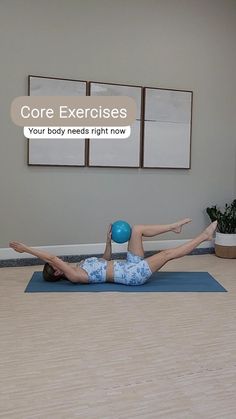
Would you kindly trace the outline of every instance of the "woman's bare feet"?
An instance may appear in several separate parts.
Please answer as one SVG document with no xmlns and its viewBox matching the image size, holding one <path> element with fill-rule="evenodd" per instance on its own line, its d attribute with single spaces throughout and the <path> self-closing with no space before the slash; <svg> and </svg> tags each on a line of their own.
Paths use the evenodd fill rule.
<svg viewBox="0 0 236 419">
<path fill-rule="evenodd" d="M 183 225 L 184 225 L 191 222 L 192 220 L 190 218 L 186 218 L 186 219 L 181 220 L 173 224 L 173 228 L 172 231 L 176 233 L 180 233 L 182 230 Z"/>
<path fill-rule="evenodd" d="M 217 221 L 212 222 L 205 230 L 204 230 L 202 234 L 205 236 L 205 240 L 212 240 L 213 238 L 214 233 L 217 227 Z"/>
</svg>

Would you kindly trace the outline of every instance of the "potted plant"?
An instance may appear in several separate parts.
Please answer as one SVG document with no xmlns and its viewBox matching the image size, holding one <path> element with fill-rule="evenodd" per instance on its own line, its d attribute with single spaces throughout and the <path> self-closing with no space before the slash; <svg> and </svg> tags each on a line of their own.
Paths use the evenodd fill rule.
<svg viewBox="0 0 236 419">
<path fill-rule="evenodd" d="M 218 206 L 207 207 L 206 211 L 212 221 L 218 220 L 217 229 L 215 241 L 215 253 L 218 257 L 229 258 L 236 258 L 236 200 L 235 198 L 231 204 L 226 204 L 222 211 Z"/>
</svg>

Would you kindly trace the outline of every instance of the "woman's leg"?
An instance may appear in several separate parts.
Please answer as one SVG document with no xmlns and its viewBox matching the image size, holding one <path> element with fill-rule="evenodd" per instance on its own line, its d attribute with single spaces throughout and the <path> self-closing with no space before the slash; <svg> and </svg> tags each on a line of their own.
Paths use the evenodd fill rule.
<svg viewBox="0 0 236 419">
<path fill-rule="evenodd" d="M 163 225 L 134 225 L 132 229 L 132 233 L 128 245 L 128 250 L 134 254 L 139 256 L 144 257 L 144 252 L 142 240 L 142 237 L 152 237 L 164 233 L 172 231 L 176 233 L 180 233 L 183 225 L 188 223 L 192 220 L 186 217 L 186 219 L 179 221 L 175 223 Z"/>
<path fill-rule="evenodd" d="M 145 259 L 147 262 L 152 272 L 157 271 L 169 261 L 174 259 L 179 258 L 188 254 L 193 250 L 201 243 L 208 240 L 212 240 L 215 231 L 217 227 L 217 220 L 208 226 L 202 233 L 192 240 L 185 244 L 172 249 L 168 249 L 154 255 Z"/>
</svg>

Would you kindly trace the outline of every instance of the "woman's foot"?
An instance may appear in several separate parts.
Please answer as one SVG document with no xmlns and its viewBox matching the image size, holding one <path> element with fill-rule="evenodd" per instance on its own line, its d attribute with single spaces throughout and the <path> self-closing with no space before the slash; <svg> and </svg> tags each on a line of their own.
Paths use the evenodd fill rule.
<svg viewBox="0 0 236 419">
<path fill-rule="evenodd" d="M 173 228 L 172 231 L 176 233 L 180 233 L 182 230 L 183 225 L 184 225 L 191 222 L 192 220 L 190 218 L 186 218 L 186 219 L 181 220 L 173 224 Z"/>
<path fill-rule="evenodd" d="M 205 230 L 204 230 L 202 234 L 204 235 L 206 241 L 207 240 L 212 240 L 213 238 L 214 233 L 217 227 L 217 221 L 212 222 Z"/>
</svg>

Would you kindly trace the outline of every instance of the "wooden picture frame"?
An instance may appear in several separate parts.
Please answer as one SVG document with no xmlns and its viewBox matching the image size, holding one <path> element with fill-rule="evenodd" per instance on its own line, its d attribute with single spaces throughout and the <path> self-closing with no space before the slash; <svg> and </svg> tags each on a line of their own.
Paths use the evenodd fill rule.
<svg viewBox="0 0 236 419">
<path fill-rule="evenodd" d="M 146 168 L 191 169 L 191 145 L 192 123 L 192 103 L 193 91 L 147 87 L 144 89 L 144 106 L 143 135 L 144 139 L 142 153 L 142 167 Z"/>
<path fill-rule="evenodd" d="M 58 166 L 83 167 L 86 165 L 88 148 L 88 143 L 86 139 L 28 139 L 27 156 L 27 164 L 30 166 Z M 28 95 L 43 96 L 76 96 L 87 95 L 88 91 L 88 82 L 81 80 L 61 78 L 32 75 L 28 75 Z"/>
<path fill-rule="evenodd" d="M 128 96 L 135 99 L 137 106 L 137 113 L 135 122 L 131 126 L 131 136 L 127 139 L 89 139 L 88 160 L 88 166 L 91 167 L 121 168 L 140 168 L 142 159 L 141 153 L 142 147 L 142 129 L 143 107 L 143 89 L 141 86 L 89 81 L 89 95 L 120 96 Z"/>
<path fill-rule="evenodd" d="M 74 96 L 81 95 L 128 96 L 134 98 L 137 105 L 137 114 L 135 122 L 131 125 L 131 136 L 127 139 L 46 139 L 29 139 L 27 145 L 27 165 L 32 166 L 55 166 L 78 167 L 130 168 L 157 169 L 161 168 L 174 169 L 191 169 L 192 114 L 193 91 L 139 86 L 114 83 L 110 83 L 33 75 L 28 75 L 28 95 L 43 95 Z"/>
</svg>

